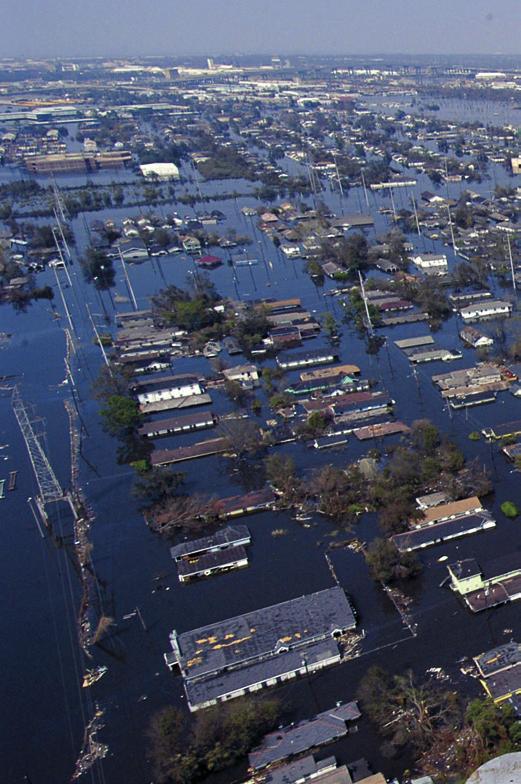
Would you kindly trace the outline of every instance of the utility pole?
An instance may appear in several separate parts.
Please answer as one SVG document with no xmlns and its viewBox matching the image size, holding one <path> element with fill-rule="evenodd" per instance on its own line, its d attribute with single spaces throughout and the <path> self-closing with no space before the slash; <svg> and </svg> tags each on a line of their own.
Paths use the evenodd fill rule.
<svg viewBox="0 0 521 784">
<path fill-rule="evenodd" d="M 454 251 L 457 255 L 458 251 L 456 244 L 455 239 L 455 238 L 450 210 L 450 206 L 448 205 L 447 204 L 447 209 L 448 213 L 450 230 L 451 234 L 452 243 Z"/>
<path fill-rule="evenodd" d="M 418 217 L 415 199 L 414 197 L 411 197 L 415 219 L 416 226 L 418 235 L 421 235 L 421 232 Z"/>
<path fill-rule="evenodd" d="M 105 363 L 107 367 L 111 370 L 109 361 L 102 341 L 92 316 L 89 305 L 85 302 L 85 306 L 97 341 L 102 352 L 103 358 Z"/>
<path fill-rule="evenodd" d="M 32 497 L 28 497 L 27 501 L 32 513 L 37 527 L 41 538 L 45 538 L 45 535 L 41 527 L 40 521 L 37 515 L 32 502 Z"/>
<path fill-rule="evenodd" d="M 390 190 L 390 195 L 392 207 L 393 214 L 393 218 L 395 223 L 397 222 L 397 218 L 393 193 L 393 189 L 392 187 L 388 190 Z"/>
<path fill-rule="evenodd" d="M 361 171 L 361 177 L 364 193 L 366 204 L 369 209 L 369 202 L 366 184 L 364 174 L 362 169 Z"/>
<path fill-rule="evenodd" d="M 56 267 L 53 268 L 56 281 L 64 308 L 71 332 L 76 332 L 74 327 L 69 309 L 67 305 L 59 278 L 57 272 Z"/>
<path fill-rule="evenodd" d="M 118 244 L 118 250 L 121 263 L 129 294 L 131 298 L 135 311 L 138 311 L 138 306 L 126 267 L 120 246 Z"/>
<path fill-rule="evenodd" d="M 145 633 L 147 630 L 147 628 L 144 620 L 139 607 L 137 605 L 135 609 L 135 610 L 141 624 Z"/>
<path fill-rule="evenodd" d="M 337 156 L 333 155 L 333 159 L 334 161 L 338 184 L 341 197 L 342 200 L 344 196 L 343 187 L 341 181 L 341 180 L 337 163 L 336 157 Z"/>
<path fill-rule="evenodd" d="M 53 211 L 56 219 L 58 228 L 61 236 L 62 241 L 66 251 L 69 262 L 72 261 L 71 253 L 63 231 L 62 225 L 55 208 Z"/>
<path fill-rule="evenodd" d="M 509 255 L 510 265 L 511 270 L 512 284 L 514 291 L 518 290 L 517 289 L 514 268 L 510 237 L 507 231 L 506 235 Z"/>
<path fill-rule="evenodd" d="M 365 309 L 367 321 L 367 326 L 369 334 L 372 338 L 374 335 L 374 330 L 370 314 L 364 285 L 361 273 L 358 270 L 358 274 L 360 283 L 361 291 Z"/>
<path fill-rule="evenodd" d="M 72 289 L 72 281 L 69 274 L 65 260 L 63 256 L 61 247 L 58 239 L 56 235 L 56 232 L 54 227 L 51 228 L 56 247 L 58 253 L 67 277 L 69 284 Z"/>
</svg>

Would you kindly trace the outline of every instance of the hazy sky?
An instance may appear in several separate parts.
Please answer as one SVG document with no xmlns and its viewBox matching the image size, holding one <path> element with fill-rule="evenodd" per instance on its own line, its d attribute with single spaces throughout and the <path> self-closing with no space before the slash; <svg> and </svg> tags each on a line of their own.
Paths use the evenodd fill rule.
<svg viewBox="0 0 521 784">
<path fill-rule="evenodd" d="M 31 0 L 1 0 L 0 57 L 19 56 L 55 56 L 59 57 L 155 54 L 310 53 L 358 54 L 371 53 L 494 53 L 521 54 L 521 0 L 182 0 Z"/>
</svg>

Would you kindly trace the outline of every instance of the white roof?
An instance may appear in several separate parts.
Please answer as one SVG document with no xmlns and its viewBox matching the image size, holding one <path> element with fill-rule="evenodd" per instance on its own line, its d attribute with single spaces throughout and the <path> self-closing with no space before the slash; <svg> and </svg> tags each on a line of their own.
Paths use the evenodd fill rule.
<svg viewBox="0 0 521 784">
<path fill-rule="evenodd" d="M 145 176 L 151 176 L 155 175 L 159 177 L 179 177 L 179 169 L 175 163 L 159 162 L 157 163 L 152 163 L 140 165 L 141 173 Z"/>
</svg>

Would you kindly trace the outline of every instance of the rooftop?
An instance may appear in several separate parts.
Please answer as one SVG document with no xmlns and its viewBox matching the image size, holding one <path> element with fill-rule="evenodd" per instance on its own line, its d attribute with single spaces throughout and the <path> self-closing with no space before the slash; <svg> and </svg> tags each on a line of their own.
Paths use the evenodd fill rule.
<svg viewBox="0 0 521 784">
<path fill-rule="evenodd" d="M 177 639 L 179 647 L 181 668 L 189 678 L 198 677 L 257 659 L 277 654 L 290 648 L 308 644 L 316 640 L 354 627 L 356 623 L 353 612 L 343 590 L 339 587 L 334 587 L 237 616 L 180 634 Z"/>
<path fill-rule="evenodd" d="M 266 735 L 260 745 L 249 754 L 250 768 L 259 769 L 280 760 L 290 757 L 307 750 L 331 741 L 347 734 L 346 722 L 355 720 L 361 716 L 356 702 L 350 702 L 319 714 L 310 720 L 286 727 Z"/>
<path fill-rule="evenodd" d="M 216 547 L 225 547 L 234 545 L 238 542 L 250 541 L 251 538 L 249 530 L 246 525 L 238 525 L 234 526 L 228 526 L 217 531 L 214 534 L 194 540 L 180 543 L 172 547 L 170 551 L 171 557 L 175 560 Z"/>
</svg>

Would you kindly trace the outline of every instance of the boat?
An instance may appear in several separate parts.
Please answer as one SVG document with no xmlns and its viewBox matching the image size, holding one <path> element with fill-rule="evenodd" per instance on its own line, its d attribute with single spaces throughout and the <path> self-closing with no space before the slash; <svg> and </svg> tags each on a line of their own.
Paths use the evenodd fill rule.
<svg viewBox="0 0 521 784">
<path fill-rule="evenodd" d="M 0 499 L 3 499 L 5 496 L 5 480 L 3 479 L 1 480 L 0 481 Z"/>
<path fill-rule="evenodd" d="M 88 688 L 102 678 L 104 674 L 108 671 L 108 667 L 104 665 L 91 669 L 87 670 L 83 678 L 82 688 Z"/>
</svg>

